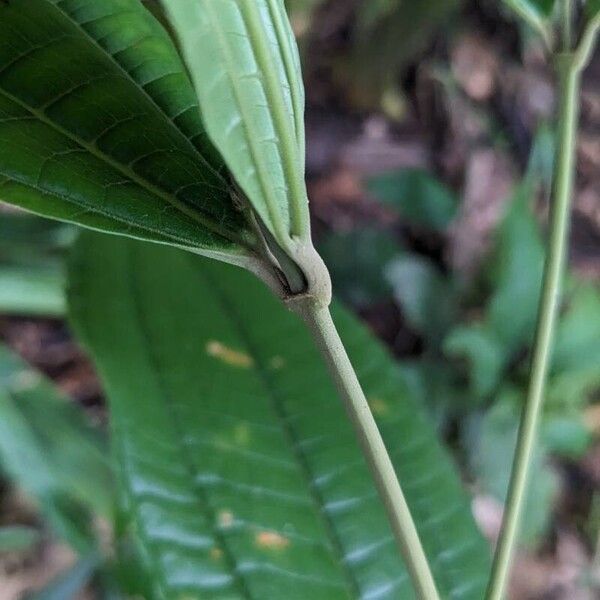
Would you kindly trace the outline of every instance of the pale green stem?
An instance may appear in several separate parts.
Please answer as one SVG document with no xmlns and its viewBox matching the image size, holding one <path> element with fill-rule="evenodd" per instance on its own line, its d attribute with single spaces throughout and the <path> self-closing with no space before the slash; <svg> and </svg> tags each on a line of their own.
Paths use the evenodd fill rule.
<svg viewBox="0 0 600 600">
<path fill-rule="evenodd" d="M 491 577 L 486 596 L 487 600 L 502 600 L 505 596 L 512 560 L 517 542 L 519 526 L 527 491 L 534 446 L 536 442 L 551 357 L 553 336 L 560 307 L 562 283 L 568 249 L 568 238 L 575 166 L 581 68 L 572 53 L 568 52 L 558 56 L 558 67 L 561 95 L 555 178 L 553 192 L 549 241 L 531 368 L 530 383 L 520 426 L 502 527 L 494 560 Z M 566 12 L 565 21 L 570 28 L 570 16 Z"/>
<path fill-rule="evenodd" d="M 313 299 L 308 297 L 291 302 L 289 306 L 304 319 L 324 357 L 354 426 L 364 454 L 386 509 L 391 526 L 400 551 L 405 561 L 415 589 L 420 600 L 438 600 L 439 597 L 431 571 L 416 528 L 393 466 L 363 391 L 337 331 L 328 308 L 319 307 Z"/>
<path fill-rule="evenodd" d="M 573 42 L 572 43 L 573 31 L 573 9 L 572 0 L 562 0 L 561 4 L 562 16 L 562 51 L 566 53 L 570 52 Z"/>
</svg>

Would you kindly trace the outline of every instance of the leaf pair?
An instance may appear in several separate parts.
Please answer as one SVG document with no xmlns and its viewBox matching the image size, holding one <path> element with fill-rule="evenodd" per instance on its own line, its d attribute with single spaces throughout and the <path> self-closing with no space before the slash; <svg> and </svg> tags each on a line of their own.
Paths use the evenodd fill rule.
<svg viewBox="0 0 600 600">
<path fill-rule="evenodd" d="M 281 0 L 196 0 L 192 3 L 168 0 L 163 3 L 180 41 L 193 84 L 168 33 L 138 0 L 22 0 L 0 6 L 0 193 L 3 200 L 45 216 L 71 221 L 86 227 L 177 246 L 255 268 L 258 261 L 272 274 L 280 262 L 302 263 L 311 248 L 304 174 L 303 90 L 296 47 Z"/>
</svg>

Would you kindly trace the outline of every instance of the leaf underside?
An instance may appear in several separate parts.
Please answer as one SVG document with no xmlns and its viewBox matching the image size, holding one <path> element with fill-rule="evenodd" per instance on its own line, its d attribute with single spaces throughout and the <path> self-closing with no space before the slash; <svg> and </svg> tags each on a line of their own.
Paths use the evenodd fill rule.
<svg viewBox="0 0 600 600">
<path fill-rule="evenodd" d="M 162 0 L 176 32 L 200 101 L 204 122 L 211 139 L 220 152 L 237 182 L 267 227 L 284 248 L 290 248 L 290 234 L 301 236 L 307 233 L 307 198 L 304 180 L 304 94 L 298 51 L 282 0 Z"/>
<path fill-rule="evenodd" d="M 189 247 L 236 252 L 245 236 L 241 218 L 231 199 L 223 168 L 203 129 L 195 94 L 170 36 L 138 0 L 21 0 L 0 4 L 0 199 L 37 213 L 105 231 Z"/>
<path fill-rule="evenodd" d="M 385 515 L 347 419 L 327 374 L 302 324 L 247 273 L 178 251 L 86 234 L 78 243 L 71 269 L 71 306 L 73 322 L 95 358 L 110 399 L 114 439 L 134 528 L 143 546 L 159 595 L 167 598 L 337 598 L 404 599 L 413 597 L 410 581 L 396 549 Z M 334 314 L 402 481 L 444 598 L 481 599 L 489 566 L 488 547 L 477 532 L 454 468 L 435 438 L 433 427 L 407 392 L 402 376 L 383 348 L 348 314 L 336 305 Z"/>
</svg>

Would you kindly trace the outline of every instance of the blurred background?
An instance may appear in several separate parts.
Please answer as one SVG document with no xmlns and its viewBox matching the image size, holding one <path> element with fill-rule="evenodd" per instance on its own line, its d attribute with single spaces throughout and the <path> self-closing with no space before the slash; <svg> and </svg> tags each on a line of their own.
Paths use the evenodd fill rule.
<svg viewBox="0 0 600 600">
<path fill-rule="evenodd" d="M 430 408 L 436 427 L 454 455 L 473 498 L 473 512 L 483 534 L 493 543 L 498 533 L 519 416 L 526 388 L 528 355 L 539 295 L 554 145 L 554 79 L 540 42 L 496 0 L 287 0 L 291 19 L 301 47 L 307 95 L 308 177 L 317 246 L 331 269 L 336 292 L 394 352 L 412 383 L 412 393 Z M 103 528 L 103 514 L 111 493 L 111 472 L 107 460 L 105 403 L 95 372 L 73 340 L 64 319 L 64 260 L 75 230 L 0 208 L 0 600 L 27 598 L 111 598 L 113 577 L 130 578 L 132 588 L 139 587 L 125 547 L 93 591 L 73 596 L 95 570 L 97 558 L 82 551 L 92 537 L 108 544 L 111 533 Z M 600 599 L 600 156 L 600 56 L 598 52 L 585 75 L 569 274 L 524 529 L 512 587 L 513 599 Z M 23 454 L 29 458 L 27 472 L 20 467 Z"/>
</svg>

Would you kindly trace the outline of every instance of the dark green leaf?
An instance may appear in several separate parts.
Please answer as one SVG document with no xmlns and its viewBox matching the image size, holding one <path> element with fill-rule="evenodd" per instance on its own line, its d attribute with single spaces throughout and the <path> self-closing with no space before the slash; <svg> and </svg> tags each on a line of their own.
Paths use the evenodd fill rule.
<svg viewBox="0 0 600 600">
<path fill-rule="evenodd" d="M 595 284 L 580 282 L 574 282 L 571 286 L 571 290 L 566 296 L 567 309 L 561 318 L 557 330 L 555 348 L 553 356 L 553 370 L 557 372 L 591 368 L 597 368 L 600 363 L 600 288 Z"/>
<path fill-rule="evenodd" d="M 197 93 L 206 128 L 237 182 L 281 247 L 294 256 L 294 236 L 308 239 L 308 204 L 304 178 L 304 93 L 297 47 L 282 0 L 162 0 L 177 35 Z"/>
<path fill-rule="evenodd" d="M 85 547 L 88 541 L 85 525 L 88 508 L 106 517 L 112 516 L 113 506 L 111 477 L 105 451 L 96 432 L 92 430 L 78 410 L 57 392 L 54 387 L 4 347 L 0 345 L 0 462 L 4 471 L 32 497 L 39 501 L 46 514 L 64 537 L 76 547 Z"/>
<path fill-rule="evenodd" d="M 38 531 L 34 528 L 23 526 L 5 526 L 0 528 L 0 553 L 5 552 L 20 552 L 28 550 L 38 542 L 40 537 Z"/>
<path fill-rule="evenodd" d="M 570 290 L 565 297 L 565 310 L 558 324 L 547 403 L 550 408 L 558 412 L 577 413 L 586 405 L 592 396 L 600 387 L 600 290 L 597 285 L 579 281 L 571 281 Z"/>
<path fill-rule="evenodd" d="M 532 339 L 536 317 L 544 263 L 544 249 L 538 222 L 531 209 L 532 192 L 530 186 L 525 185 L 518 190 L 497 235 L 495 255 L 491 266 L 494 273 L 494 292 L 490 302 L 486 317 L 490 328 L 505 347 L 510 354 Z"/>
<path fill-rule="evenodd" d="M 303 325 L 258 283 L 244 272 L 164 248 L 85 235 L 79 243 L 72 271 L 72 315 L 77 328 L 95 357 L 110 400 L 116 448 L 135 529 L 144 547 L 157 587 L 168 597 L 231 597 L 332 599 L 353 597 L 412 598 L 411 585 L 398 555 L 381 505 L 338 397 Z M 475 529 L 460 482 L 450 461 L 437 442 L 429 418 L 409 395 L 401 374 L 383 348 L 351 317 L 336 305 L 335 318 L 358 371 L 403 484 L 444 597 L 481 599 L 489 566 L 489 549 Z"/>
<path fill-rule="evenodd" d="M 587 0 L 586 7 L 587 12 L 590 17 L 593 18 L 597 16 L 600 12 L 600 0 Z"/>
<path fill-rule="evenodd" d="M 419 357 L 412 361 L 403 360 L 400 367 L 406 381 L 410 395 L 420 404 L 428 408 L 438 428 L 443 428 L 448 422 L 448 417 L 464 413 L 465 407 L 472 409 L 472 404 L 469 395 L 465 393 L 464 386 L 459 374 L 451 363 L 434 355 Z"/>
<path fill-rule="evenodd" d="M 582 458 L 585 453 L 589 448 L 593 441 L 592 431 L 585 425 L 583 416 L 580 414 L 575 414 L 571 416 L 549 416 L 544 419 L 541 436 L 548 451 L 563 457 L 574 459 Z"/>
<path fill-rule="evenodd" d="M 406 255 L 396 259 L 387 266 L 385 275 L 387 280 L 393 288 L 395 297 L 401 306 L 410 325 L 428 337 L 434 342 L 438 342 L 456 317 L 457 309 L 456 295 L 451 283 L 429 259 L 415 255 Z"/>
<path fill-rule="evenodd" d="M 0 195 L 5 201 L 43 215 L 110 232 L 214 252 L 242 253 L 243 225 L 221 172 L 222 167 L 204 133 L 194 93 L 174 46 L 167 33 L 138 0 L 21 0 L 0 3 Z"/>
<path fill-rule="evenodd" d="M 455 217 L 459 203 L 457 197 L 427 172 L 419 170 L 406 170 L 373 177 L 368 183 L 369 191 L 380 200 L 397 210 L 406 221 L 411 224 L 435 230 L 444 230 Z"/>
<path fill-rule="evenodd" d="M 345 301 L 354 306 L 365 307 L 390 297 L 392 289 L 383 275 L 386 267 L 401 251 L 398 243 L 390 233 L 377 228 L 362 227 L 349 232 L 331 232 L 321 238 L 318 249 L 329 268 L 336 293 Z"/>
<path fill-rule="evenodd" d="M 471 390 L 477 398 L 482 399 L 490 395 L 496 388 L 501 378 L 503 370 L 509 357 L 499 339 L 485 327 L 474 325 L 470 326 L 458 326 L 452 330 L 444 342 L 444 351 L 449 356 L 467 359 L 470 368 L 469 377 L 471 385 Z"/>
</svg>

